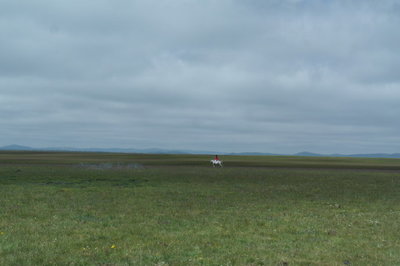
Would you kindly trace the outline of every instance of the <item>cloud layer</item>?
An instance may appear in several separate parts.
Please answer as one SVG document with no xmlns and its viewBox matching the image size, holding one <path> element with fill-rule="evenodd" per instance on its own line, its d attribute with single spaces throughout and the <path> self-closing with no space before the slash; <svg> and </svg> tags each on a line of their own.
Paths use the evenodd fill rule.
<svg viewBox="0 0 400 266">
<path fill-rule="evenodd" d="M 0 127 L 2 132 L 1 145 L 15 143 L 36 146 L 116 147 L 220 150 L 228 152 L 251 151 L 286 153 L 301 151 L 354 153 L 363 152 L 400 152 L 400 125 L 396 119 L 400 111 L 400 55 L 397 50 L 400 45 L 400 1 L 252 0 L 248 1 L 230 0 L 118 0 L 78 1 L 51 0 L 28 1 L 0 1 Z"/>
</svg>

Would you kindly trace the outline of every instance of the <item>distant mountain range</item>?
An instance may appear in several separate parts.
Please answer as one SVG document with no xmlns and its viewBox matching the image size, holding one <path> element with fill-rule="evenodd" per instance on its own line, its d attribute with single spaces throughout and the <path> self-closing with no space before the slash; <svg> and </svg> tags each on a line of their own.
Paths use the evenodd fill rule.
<svg viewBox="0 0 400 266">
<path fill-rule="evenodd" d="M 307 152 L 306 151 L 293 154 L 278 154 L 272 153 L 250 152 L 231 153 L 211 151 L 189 150 L 173 150 L 153 148 L 149 149 L 118 148 L 82 148 L 60 147 L 34 148 L 33 147 L 17 145 L 13 144 L 14 145 L 9 145 L 0 147 L 0 151 L 59 151 L 82 152 L 98 152 L 121 153 L 132 153 L 155 154 L 209 154 L 232 155 L 259 155 L 282 156 L 299 156 L 322 157 L 353 157 L 376 158 L 400 158 L 400 153 L 384 153 L 362 154 L 323 154 Z"/>
<path fill-rule="evenodd" d="M 122 148 L 82 148 L 60 147 L 56 147 L 36 148 L 25 146 L 18 145 L 12 144 L 14 145 L 9 145 L 1 147 L 0 146 L 0 150 L 17 151 L 64 151 L 87 152 L 99 152 L 122 153 L 134 153 L 157 154 L 177 154 L 196 153 L 196 151 L 184 151 L 176 150 L 158 149 L 154 148 L 148 149 L 144 149 Z M 202 153 L 207 153 L 206 151 Z"/>
</svg>

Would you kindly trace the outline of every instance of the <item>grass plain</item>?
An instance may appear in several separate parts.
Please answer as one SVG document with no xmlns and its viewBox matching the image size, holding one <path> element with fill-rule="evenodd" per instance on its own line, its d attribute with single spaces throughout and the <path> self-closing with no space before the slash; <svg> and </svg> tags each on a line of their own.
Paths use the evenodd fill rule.
<svg viewBox="0 0 400 266">
<path fill-rule="evenodd" d="M 209 163 L 211 156 L 199 155 L 163 155 L 47 152 L 0 152 L 0 265 L 400 265 L 400 159 L 338 158 L 273 156 L 223 156 L 225 168 L 212 168 Z"/>
</svg>

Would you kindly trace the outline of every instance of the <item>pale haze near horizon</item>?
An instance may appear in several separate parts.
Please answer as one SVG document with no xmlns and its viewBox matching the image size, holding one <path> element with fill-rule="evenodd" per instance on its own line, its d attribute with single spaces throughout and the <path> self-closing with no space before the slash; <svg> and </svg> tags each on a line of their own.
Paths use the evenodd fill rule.
<svg viewBox="0 0 400 266">
<path fill-rule="evenodd" d="M 355 153 L 400 152 L 400 126 L 397 117 L 400 112 L 400 30 L 400 2 L 392 0 L 372 1 L 232 0 L 139 0 L 57 1 L 51 0 L 23 1 L 0 1 L 0 145 L 18 144 L 36 147 L 84 147 L 151 148 L 245 152 L 293 153 L 303 151 L 326 153 Z"/>
</svg>

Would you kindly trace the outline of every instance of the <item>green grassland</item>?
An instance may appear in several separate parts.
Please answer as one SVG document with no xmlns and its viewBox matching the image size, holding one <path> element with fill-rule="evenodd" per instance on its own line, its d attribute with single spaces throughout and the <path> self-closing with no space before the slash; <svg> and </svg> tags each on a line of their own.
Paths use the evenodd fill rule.
<svg viewBox="0 0 400 266">
<path fill-rule="evenodd" d="M 400 159 L 336 158 L 269 156 L 223 156 L 225 168 L 212 168 L 208 162 L 213 156 L 195 155 L 164 155 L 40 152 L 0 152 L 0 265 L 400 265 Z"/>
</svg>

